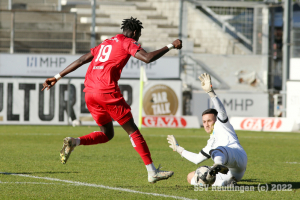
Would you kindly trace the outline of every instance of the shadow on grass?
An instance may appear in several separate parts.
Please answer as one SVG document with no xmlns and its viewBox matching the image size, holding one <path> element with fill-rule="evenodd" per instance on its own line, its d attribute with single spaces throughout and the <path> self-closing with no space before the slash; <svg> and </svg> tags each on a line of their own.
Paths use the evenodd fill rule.
<svg viewBox="0 0 300 200">
<path fill-rule="evenodd" d="M 300 189 L 300 182 L 271 182 L 270 185 L 275 184 L 275 186 L 273 187 L 280 185 L 283 187 L 285 185 L 287 185 L 287 188 L 291 187 L 289 188 L 294 189 Z"/>
<path fill-rule="evenodd" d="M 159 185 L 159 189 L 176 190 L 180 190 L 184 191 L 189 190 L 194 190 L 194 186 L 190 185 L 183 185 L 167 186 L 163 186 Z M 151 184 L 147 185 L 140 186 L 124 185 L 117 185 L 116 187 L 120 188 L 135 189 L 144 189 L 142 188 L 148 189 L 153 185 Z M 158 184 L 154 184 L 157 185 L 158 187 Z"/>
<path fill-rule="evenodd" d="M 242 179 L 239 183 L 238 181 L 238 186 L 252 186 L 256 188 L 256 189 L 260 186 L 268 185 L 268 190 L 278 191 L 282 189 L 300 189 L 300 182 L 282 182 L 284 181 L 278 182 L 262 183 L 261 180 L 255 179 Z M 254 184 L 255 183 L 257 184 Z"/>
<path fill-rule="evenodd" d="M 236 190 L 238 191 L 242 190 L 247 191 L 259 191 L 257 192 L 266 191 L 291 191 L 295 190 L 300 189 L 300 182 L 276 182 L 264 183 L 260 183 L 260 181 L 256 179 L 244 179 L 236 185 Z M 163 186 L 159 185 L 159 189 L 176 190 L 186 191 L 189 190 L 194 190 L 195 192 L 195 187 L 197 187 L 198 186 L 186 185 L 184 184 L 186 183 L 181 183 L 184 185 L 167 186 Z M 146 189 L 150 187 L 147 185 L 142 186 L 122 185 L 118 185 L 115 187 L 133 189 L 137 189 L 137 190 L 145 188 Z M 218 189 L 210 187 L 209 186 L 208 190 L 216 191 Z M 222 190 L 230 190 L 226 188 Z"/>
<path fill-rule="evenodd" d="M 260 182 L 256 179 L 242 179 L 241 182 L 248 182 L 246 183 L 251 182 Z"/>
<path fill-rule="evenodd" d="M 262 188 L 268 191 L 290 191 L 298 189 L 300 189 L 300 182 L 279 182 L 261 183 L 260 181 L 256 181 L 254 178 L 255 181 L 252 182 L 256 182 L 258 184 L 253 184 L 251 183 L 252 181 L 243 180 L 240 182 L 238 182 L 237 186 L 242 187 L 240 186 L 249 187 L 254 187 L 255 191 L 261 191 Z M 249 185 L 248 183 L 249 181 Z"/>
</svg>

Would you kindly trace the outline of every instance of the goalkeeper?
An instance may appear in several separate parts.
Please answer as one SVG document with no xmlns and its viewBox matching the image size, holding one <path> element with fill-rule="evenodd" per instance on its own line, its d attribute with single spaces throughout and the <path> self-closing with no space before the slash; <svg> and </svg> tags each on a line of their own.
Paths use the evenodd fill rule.
<svg viewBox="0 0 300 200">
<path fill-rule="evenodd" d="M 224 107 L 220 100 L 216 95 L 212 87 L 211 78 L 209 74 L 204 73 L 199 77 L 203 90 L 208 93 L 216 109 L 207 109 L 202 114 L 203 125 L 206 132 L 211 134 L 206 146 L 198 153 L 200 154 L 190 152 L 179 146 L 174 136 L 170 134 L 167 139 L 173 151 L 177 151 L 181 156 L 194 163 L 198 164 L 210 158 L 214 161 L 214 165 L 209 170 L 206 176 L 198 176 L 197 170 L 189 173 L 187 177 L 187 180 L 190 184 L 195 185 L 199 184 L 200 179 L 206 184 L 214 182 L 212 186 L 226 186 L 235 185 L 237 181 L 241 180 L 246 170 L 247 162 L 247 155 L 240 143 L 236 134 L 232 126 L 229 121 Z"/>
</svg>

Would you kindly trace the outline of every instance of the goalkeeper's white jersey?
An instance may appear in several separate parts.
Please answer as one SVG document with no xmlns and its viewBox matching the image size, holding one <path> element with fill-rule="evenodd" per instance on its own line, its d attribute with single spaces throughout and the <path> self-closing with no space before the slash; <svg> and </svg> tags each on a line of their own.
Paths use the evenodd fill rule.
<svg viewBox="0 0 300 200">
<path fill-rule="evenodd" d="M 231 147 L 242 148 L 240 144 L 237 136 L 232 126 L 229 122 L 228 117 L 226 121 L 227 122 L 223 122 L 219 119 L 216 120 L 214 127 L 213 132 L 210 136 L 209 140 L 207 141 L 207 145 L 202 149 L 205 153 L 209 155 L 210 154 L 210 150 L 217 148 L 219 146 L 226 146 Z"/>
<path fill-rule="evenodd" d="M 224 107 L 218 97 L 213 97 L 215 98 L 211 98 L 218 112 L 217 119 L 217 120 L 214 125 L 213 133 L 211 134 L 206 146 L 203 148 L 201 152 L 206 155 L 205 156 L 209 157 L 210 153 L 210 150 L 214 149 L 220 146 L 224 146 L 238 148 L 242 148 L 240 144 L 237 136 L 234 130 L 234 129 L 230 123 Z"/>
</svg>

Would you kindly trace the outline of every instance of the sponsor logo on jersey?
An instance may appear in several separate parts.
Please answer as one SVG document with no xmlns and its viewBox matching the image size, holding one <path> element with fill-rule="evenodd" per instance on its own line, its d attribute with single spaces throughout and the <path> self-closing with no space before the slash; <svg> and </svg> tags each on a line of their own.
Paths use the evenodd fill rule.
<svg viewBox="0 0 300 200">
<path fill-rule="evenodd" d="M 116 38 L 111 38 L 107 40 L 112 40 L 117 42 L 120 41 Z"/>
<path fill-rule="evenodd" d="M 94 66 L 93 69 L 103 69 L 105 67 L 103 66 Z"/>
<path fill-rule="evenodd" d="M 109 40 L 118 42 L 119 40 L 117 38 L 113 37 L 112 38 L 108 38 L 103 41 L 102 43 Z"/>
</svg>

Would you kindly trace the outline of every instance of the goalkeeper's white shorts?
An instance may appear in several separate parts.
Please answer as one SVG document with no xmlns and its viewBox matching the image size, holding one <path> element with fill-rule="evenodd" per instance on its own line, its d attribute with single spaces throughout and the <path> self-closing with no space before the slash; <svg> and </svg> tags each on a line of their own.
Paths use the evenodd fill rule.
<svg viewBox="0 0 300 200">
<path fill-rule="evenodd" d="M 247 162 L 247 155 L 243 148 L 239 146 L 235 146 L 227 147 L 222 146 L 222 147 L 215 148 L 221 150 L 224 154 L 226 158 L 225 160 L 228 162 L 224 163 L 224 165 L 228 167 L 229 170 L 227 174 L 223 174 L 219 173 L 216 175 L 216 179 L 213 185 L 211 186 L 225 186 L 229 185 L 233 181 L 233 177 L 237 180 L 235 181 L 240 181 L 242 178 L 246 170 Z M 191 181 L 191 185 L 197 185 L 196 181 L 193 176 Z"/>
</svg>

